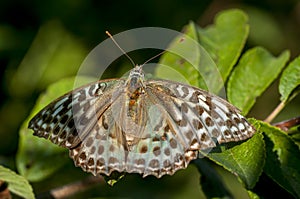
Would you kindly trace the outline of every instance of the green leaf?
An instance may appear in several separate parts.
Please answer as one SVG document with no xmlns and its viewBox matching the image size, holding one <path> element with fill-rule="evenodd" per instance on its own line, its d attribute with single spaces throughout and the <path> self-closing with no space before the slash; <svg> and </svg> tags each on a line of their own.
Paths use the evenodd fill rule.
<svg viewBox="0 0 300 199">
<path fill-rule="evenodd" d="M 184 32 L 186 35 L 190 37 L 190 40 L 183 40 L 182 37 L 176 38 L 170 46 L 169 50 L 177 55 L 169 53 L 165 53 L 162 57 L 159 63 L 160 65 L 157 69 L 156 76 L 167 79 L 175 80 L 208 90 L 213 93 L 218 93 L 223 86 L 229 74 L 236 62 L 244 46 L 249 31 L 249 27 L 247 23 L 247 17 L 244 12 L 236 9 L 221 12 L 215 19 L 215 24 L 206 28 L 201 28 L 197 26 L 192 22 L 185 27 Z M 196 45 L 192 41 L 193 40 L 200 44 Z"/>
<path fill-rule="evenodd" d="M 7 184 L 8 182 L 8 189 L 15 194 L 21 197 L 28 199 L 33 199 L 35 198 L 34 195 L 31 185 L 29 183 L 24 177 L 17 174 L 13 171 L 0 165 L 0 180 L 5 181 Z"/>
<path fill-rule="evenodd" d="M 104 179 L 108 185 L 113 186 L 125 176 L 125 173 L 123 172 L 120 173 L 120 172 L 115 171 L 113 172 L 108 176 L 106 175 L 101 175 Z"/>
<path fill-rule="evenodd" d="M 59 21 L 51 21 L 43 25 L 42 25 L 24 58 L 18 68 L 14 73 L 13 77 L 9 77 L 11 94 L 15 96 L 30 96 L 36 88 L 43 89 L 48 85 L 66 76 L 73 76 L 76 74 L 81 63 L 85 58 L 87 51 L 77 38 L 76 38 L 67 31 Z M 34 78 L 33 75 L 33 70 L 34 72 Z"/>
<path fill-rule="evenodd" d="M 241 144 L 227 150 L 221 153 L 211 152 L 207 155 L 207 157 L 221 166 L 238 176 L 238 177 L 243 183 L 247 189 L 253 188 L 258 180 L 263 170 L 265 155 L 265 147 L 262 134 L 256 133 L 252 138 Z"/>
<path fill-rule="evenodd" d="M 272 55 L 267 51 L 260 47 L 256 47 L 247 51 L 242 57 L 229 79 L 227 89 L 228 98 L 230 102 L 242 110 L 243 114 L 247 114 L 255 102 L 255 99 L 261 95 L 265 90 L 276 78 L 280 73 L 289 58 L 290 53 L 287 51 L 284 52 L 277 58 Z"/>
<path fill-rule="evenodd" d="M 246 14 L 242 11 L 237 9 L 232 9 L 221 12 L 216 16 L 214 25 L 212 25 L 206 28 L 198 28 L 199 37 L 201 45 L 207 50 L 215 62 L 222 76 L 224 82 L 225 82 L 230 72 L 237 61 L 245 44 L 249 31 L 248 18 Z"/>
<path fill-rule="evenodd" d="M 294 60 L 293 60 L 283 72 L 280 79 L 279 87 L 279 91 L 281 95 L 281 101 L 288 101 L 289 98 L 293 92 L 300 84 L 300 56 L 299 56 Z"/>
<path fill-rule="evenodd" d="M 75 78 L 67 78 L 60 81 L 49 86 L 46 93 L 42 94 L 37 101 L 36 105 L 33 109 L 31 114 L 24 122 L 20 130 L 20 138 L 18 151 L 16 160 L 18 171 L 30 181 L 39 181 L 44 179 L 51 175 L 65 164 L 69 159 L 67 158 L 68 154 L 67 150 L 61 147 L 56 146 L 49 141 L 48 140 L 33 136 L 32 130 L 28 129 L 27 126 L 29 121 L 33 116 L 35 114 L 45 106 L 53 100 L 67 92 L 73 89 L 74 82 Z M 85 83 L 89 82 L 96 79 L 90 78 L 77 78 L 78 82 Z"/>
<path fill-rule="evenodd" d="M 184 34 L 177 37 L 170 45 L 167 52 L 163 54 L 156 69 L 155 75 L 160 78 L 165 79 L 173 80 L 188 84 L 208 90 L 213 93 L 217 93 L 220 88 L 223 84 L 222 78 L 215 64 L 209 55 L 205 50 L 199 43 L 196 26 L 192 21 L 184 28 Z"/>
<path fill-rule="evenodd" d="M 250 199 L 260 199 L 260 197 L 255 193 L 249 190 L 247 191 Z"/>
<path fill-rule="evenodd" d="M 293 140 L 296 145 L 300 148 L 300 124 L 297 125 L 293 127 L 288 130 L 288 134 Z"/>
<path fill-rule="evenodd" d="M 264 168 L 264 172 L 272 179 L 285 189 L 298 198 L 300 197 L 300 181 L 299 183 L 300 175 L 300 151 L 298 147 L 292 140 L 289 136 L 279 129 L 261 121 L 257 121 L 255 126 L 260 132 L 264 132 L 265 136 L 266 150 L 267 154 L 266 159 L 266 163 Z"/>
<path fill-rule="evenodd" d="M 28 125 L 23 125 L 20 131 L 20 140 L 18 153 L 17 158 L 17 168 L 21 175 L 25 176 L 28 180 L 33 182 L 43 180 L 51 175 L 65 164 L 67 160 L 67 151 L 64 149 L 52 144 L 47 141 L 37 137 L 33 137 L 31 130 L 26 129 Z"/>
<path fill-rule="evenodd" d="M 174 39 L 174 40 L 170 45 L 167 52 L 162 55 L 157 68 L 155 72 L 157 77 L 165 79 L 177 80 L 183 83 L 189 83 L 195 86 L 199 86 L 199 74 L 197 70 L 197 66 L 199 65 L 200 59 L 200 54 L 199 50 L 197 46 L 193 46 L 192 42 L 193 40 L 197 41 L 197 35 L 195 25 L 192 21 L 186 27 L 185 25 L 184 32 L 185 36 L 189 39 L 188 41 L 184 38 L 180 36 Z M 168 67 L 162 67 L 166 65 Z"/>
<path fill-rule="evenodd" d="M 201 175 L 200 178 L 200 183 L 201 187 L 207 198 L 232 198 L 232 195 L 222 180 L 221 176 L 218 173 L 213 166 L 212 163 L 205 159 L 197 158 L 199 159 L 194 160 L 193 162 L 197 167 Z"/>
</svg>

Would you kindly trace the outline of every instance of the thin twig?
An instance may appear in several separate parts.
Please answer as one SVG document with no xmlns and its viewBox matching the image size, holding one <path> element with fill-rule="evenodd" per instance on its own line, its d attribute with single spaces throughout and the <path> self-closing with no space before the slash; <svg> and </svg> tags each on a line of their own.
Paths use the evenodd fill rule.
<svg viewBox="0 0 300 199">
<path fill-rule="evenodd" d="M 273 124 L 273 126 L 275 126 L 279 128 L 284 131 L 287 131 L 291 128 L 295 126 L 296 126 L 300 125 L 300 116 L 298 117 L 297 117 L 290 119 L 280 122 Z"/>
<path fill-rule="evenodd" d="M 285 102 L 281 102 L 273 111 L 264 121 L 265 122 L 270 123 L 279 113 L 284 107 L 285 106 Z"/>
<path fill-rule="evenodd" d="M 40 199 L 45 198 L 51 198 L 60 199 L 64 198 L 69 197 L 79 192 L 80 192 L 84 191 L 94 186 L 99 183 L 103 183 L 104 181 L 103 177 L 101 176 L 95 176 L 97 177 L 91 176 L 93 177 L 90 177 L 81 181 L 76 182 L 65 185 L 61 187 L 55 188 L 46 193 L 42 193 L 36 197 Z"/>
</svg>

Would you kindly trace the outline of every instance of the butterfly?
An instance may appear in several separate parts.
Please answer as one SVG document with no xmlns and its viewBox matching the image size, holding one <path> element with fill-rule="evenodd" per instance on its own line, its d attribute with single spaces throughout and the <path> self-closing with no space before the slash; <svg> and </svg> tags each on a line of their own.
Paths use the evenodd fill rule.
<svg viewBox="0 0 300 199">
<path fill-rule="evenodd" d="M 85 171 L 90 172 L 95 175 L 100 174 L 110 175 L 113 171 L 142 174 L 144 176 L 153 175 L 159 178 L 166 174 L 171 175 L 180 169 L 186 168 L 190 161 L 197 158 L 200 150 L 210 150 L 218 144 L 244 140 L 252 136 L 256 132 L 253 126 L 241 115 L 239 110 L 225 100 L 204 90 L 192 86 L 169 80 L 146 79 L 143 70 L 143 65 L 136 65 L 126 78 L 100 80 L 76 89 L 60 97 L 49 104 L 33 117 L 27 126 L 34 131 L 34 135 L 48 139 L 55 144 L 69 149 L 69 155 L 74 161 L 75 165 L 80 167 Z"/>
</svg>

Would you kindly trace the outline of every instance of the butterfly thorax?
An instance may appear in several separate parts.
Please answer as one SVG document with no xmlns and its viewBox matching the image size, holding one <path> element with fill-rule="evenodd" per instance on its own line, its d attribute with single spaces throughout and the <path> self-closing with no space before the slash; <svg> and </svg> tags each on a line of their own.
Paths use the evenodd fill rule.
<svg viewBox="0 0 300 199">
<path fill-rule="evenodd" d="M 127 80 L 126 79 L 125 92 L 125 112 L 126 114 L 124 119 L 123 117 L 123 129 L 125 133 L 127 142 L 131 143 L 130 145 L 134 144 L 134 140 L 142 138 L 141 132 L 143 132 L 143 127 L 145 126 L 146 118 L 143 114 L 143 112 L 141 108 L 141 103 L 143 96 L 144 98 L 145 91 L 144 78 L 144 74 L 141 66 L 136 66 L 135 68 L 131 70 Z"/>
<path fill-rule="evenodd" d="M 144 94 L 145 90 L 144 79 L 144 74 L 142 70 L 142 66 L 137 66 L 133 69 L 132 69 L 126 82 L 126 92 L 129 105 L 129 107 L 131 107 L 133 108 L 141 95 Z"/>
</svg>

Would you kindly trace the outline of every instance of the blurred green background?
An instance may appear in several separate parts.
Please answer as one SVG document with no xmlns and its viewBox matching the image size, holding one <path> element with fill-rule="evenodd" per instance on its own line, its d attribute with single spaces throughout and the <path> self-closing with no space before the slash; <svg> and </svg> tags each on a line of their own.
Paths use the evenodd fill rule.
<svg viewBox="0 0 300 199">
<path fill-rule="evenodd" d="M 32 1 L 1 1 L 0 3 L 0 74 L 1 78 L 0 105 L 0 164 L 14 169 L 14 162 L 18 144 L 18 130 L 32 108 L 38 95 L 50 84 L 65 77 L 69 77 L 75 75 L 78 68 L 89 51 L 106 38 L 105 31 L 108 30 L 113 34 L 133 28 L 151 26 L 168 28 L 180 31 L 191 19 L 203 27 L 212 23 L 216 13 L 229 8 L 239 8 L 243 10 L 249 15 L 250 33 L 247 43 L 247 48 L 260 45 L 277 55 L 285 49 L 289 49 L 293 58 L 300 54 L 300 0 L 237 0 L 225 1 L 191 0 L 139 1 L 135 0 L 129 1 L 56 0 Z M 189 167 L 187 175 L 181 172 L 172 179 L 168 176 L 161 181 L 151 178 L 142 181 L 138 176 L 131 181 L 129 176 L 127 182 L 135 182 L 128 191 L 138 193 L 132 194 L 127 192 L 126 181 L 120 182 L 118 195 L 114 193 L 114 189 L 102 184 L 102 197 L 109 196 L 137 197 L 141 194 L 155 192 L 155 189 L 164 190 L 157 198 L 165 197 L 174 188 L 179 199 L 182 195 L 198 198 L 201 194 L 197 178 L 189 178 L 198 175 L 196 168 Z M 280 101 L 276 81 L 259 100 L 250 115 L 258 119 L 264 119 L 276 106 Z M 299 115 L 299 97 L 289 104 L 276 121 L 278 121 Z M 55 183 L 61 176 L 52 178 L 51 184 L 35 185 L 37 193 L 62 184 L 66 181 Z M 107 72 L 107 77 L 114 77 L 122 72 L 118 60 L 112 70 Z M 133 58 L 138 63 L 149 58 L 149 54 L 136 53 Z M 193 189 L 184 189 L 189 186 Z"/>
</svg>

